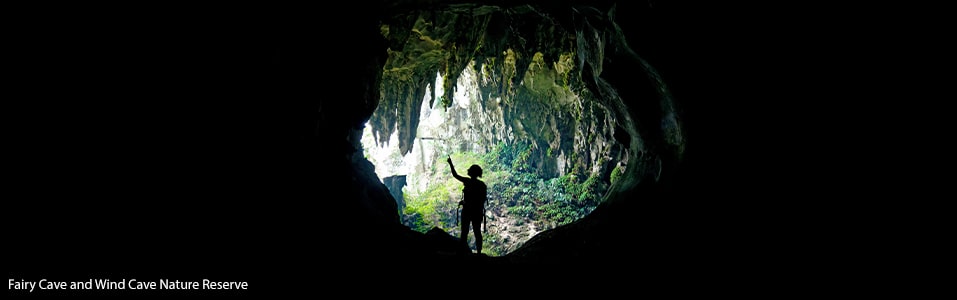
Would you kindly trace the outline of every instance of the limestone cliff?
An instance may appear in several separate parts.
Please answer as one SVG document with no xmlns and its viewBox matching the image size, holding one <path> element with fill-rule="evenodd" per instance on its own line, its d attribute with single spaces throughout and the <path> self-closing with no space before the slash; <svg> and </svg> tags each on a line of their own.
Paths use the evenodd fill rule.
<svg viewBox="0 0 957 300">
<path fill-rule="evenodd" d="M 502 8 L 494 6 L 458 5 L 439 11 L 412 11 L 395 16 L 382 26 L 382 33 L 389 41 L 388 59 L 383 69 L 380 101 L 369 123 L 378 144 L 387 143 L 393 131 L 398 135 L 398 147 L 403 155 L 411 152 L 416 139 L 420 117 L 424 109 L 444 109 L 452 123 L 443 132 L 446 137 L 459 137 L 445 143 L 447 147 L 483 152 L 499 142 L 526 141 L 534 146 L 535 166 L 543 175 L 552 177 L 576 170 L 583 174 L 601 172 L 607 175 L 614 163 L 627 164 L 628 157 L 614 136 L 622 112 L 602 101 L 594 101 L 596 97 L 582 82 L 581 67 L 589 60 L 599 60 L 588 65 L 600 65 L 604 49 L 603 41 L 584 37 L 599 34 L 576 29 L 571 20 L 555 18 L 530 6 Z M 637 68 L 634 73 L 640 75 L 645 71 Z"/>
</svg>

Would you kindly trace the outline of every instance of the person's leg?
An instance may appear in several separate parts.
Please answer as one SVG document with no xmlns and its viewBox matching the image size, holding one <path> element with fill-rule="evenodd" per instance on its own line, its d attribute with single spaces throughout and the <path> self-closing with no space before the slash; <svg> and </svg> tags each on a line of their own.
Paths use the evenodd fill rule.
<svg viewBox="0 0 957 300">
<path fill-rule="evenodd" d="M 482 253 L 482 241 L 481 222 L 482 218 L 477 218 L 471 222 L 473 222 L 472 227 L 475 238 L 475 242 L 477 253 Z"/>
<path fill-rule="evenodd" d="M 471 221 L 467 214 L 463 212 L 461 215 L 461 232 L 460 237 L 463 244 L 465 244 L 466 248 L 468 248 L 467 237 L 469 229 L 469 226 Z"/>
</svg>

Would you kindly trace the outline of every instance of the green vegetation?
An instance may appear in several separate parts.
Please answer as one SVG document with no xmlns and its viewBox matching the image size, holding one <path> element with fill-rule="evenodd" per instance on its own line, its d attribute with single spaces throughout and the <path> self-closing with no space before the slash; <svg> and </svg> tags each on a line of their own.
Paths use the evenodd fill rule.
<svg viewBox="0 0 957 300">
<path fill-rule="evenodd" d="M 623 172 L 623 170 L 622 166 L 618 165 L 612 171 L 610 175 L 610 183 L 614 183 L 619 179 Z"/>
<path fill-rule="evenodd" d="M 514 220 L 510 226 L 532 225 L 538 231 L 570 223 L 588 214 L 597 206 L 609 183 L 601 180 L 599 174 L 582 174 L 570 173 L 554 178 L 545 178 L 529 167 L 529 160 L 535 148 L 523 143 L 511 144 L 500 143 L 484 155 L 472 153 L 455 153 L 451 155 L 457 171 L 462 173 L 473 164 L 482 165 L 484 172 L 482 179 L 488 186 L 489 200 L 486 213 L 490 220 L 495 213 L 508 219 Z M 403 212 L 403 222 L 409 227 L 424 233 L 435 226 L 457 236 L 459 231 L 456 215 L 457 204 L 461 197 L 462 184 L 453 178 L 445 160 L 440 158 L 434 167 L 440 180 L 434 180 L 423 193 L 405 195 L 407 206 Z M 489 232 L 485 232 L 485 253 L 493 255 L 505 254 L 517 244 L 525 241 L 507 240 L 501 236 L 502 232 L 494 230 L 489 225 Z"/>
</svg>

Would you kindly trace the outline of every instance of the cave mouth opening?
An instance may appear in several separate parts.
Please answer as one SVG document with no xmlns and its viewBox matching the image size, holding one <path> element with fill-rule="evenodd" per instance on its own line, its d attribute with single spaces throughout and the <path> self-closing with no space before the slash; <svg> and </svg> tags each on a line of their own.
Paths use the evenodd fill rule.
<svg viewBox="0 0 957 300">
<path fill-rule="evenodd" d="M 654 183 L 668 177 L 683 155 L 684 138 L 675 104 L 657 71 L 628 46 L 624 33 L 614 20 L 615 9 L 523 5 L 507 7 L 463 4 L 404 10 L 383 19 L 378 29 L 383 39 L 384 55 L 372 65 L 381 70 L 366 96 L 371 111 L 360 138 L 363 157 L 375 167 L 376 176 L 395 198 L 399 222 L 418 232 L 427 232 L 437 227 L 456 239 L 459 232 L 458 203 L 462 196 L 462 184 L 453 178 L 445 158 L 451 158 L 461 174 L 473 164 L 481 165 L 488 192 L 483 254 L 501 256 L 525 248 L 533 236 L 550 229 L 578 224 L 598 207 L 624 202 L 619 195 L 640 183 Z M 391 215 L 392 205 L 388 203 L 383 212 Z"/>
<path fill-rule="evenodd" d="M 619 178 L 627 160 L 622 155 L 622 145 L 613 138 L 614 121 L 604 107 L 571 90 L 570 86 L 562 82 L 560 61 L 547 67 L 537 52 L 523 80 L 512 95 L 500 95 L 493 89 L 495 72 L 471 62 L 456 79 L 450 94 L 442 87 L 446 79 L 439 71 L 425 87 L 422 99 L 408 103 L 403 107 L 379 107 L 366 124 L 361 139 L 364 157 L 374 165 L 376 174 L 396 200 L 402 224 L 423 233 L 437 227 L 456 238 L 459 233 L 459 202 L 462 198 L 462 184 L 453 178 L 446 159 L 451 157 L 458 173 L 464 175 L 471 165 L 479 165 L 485 171 L 481 179 L 488 185 L 488 199 L 483 237 L 483 253 L 493 256 L 504 255 L 520 247 L 537 233 L 579 220 L 597 207 L 613 182 Z M 413 136 L 413 141 L 404 150 L 399 136 Z M 378 130 L 389 119 L 396 125 L 386 130 Z M 449 106 L 444 106 L 443 95 L 452 95 Z M 381 89 L 385 91 L 401 87 L 389 86 L 385 80 Z M 401 112 L 416 109 L 417 115 Z M 408 133 L 400 134 L 401 128 L 410 128 Z M 470 247 L 474 245 L 471 233 L 468 237 Z M 418 120 L 402 119 L 410 115 Z M 403 101 L 382 101 L 386 103 L 399 103 Z"/>
</svg>

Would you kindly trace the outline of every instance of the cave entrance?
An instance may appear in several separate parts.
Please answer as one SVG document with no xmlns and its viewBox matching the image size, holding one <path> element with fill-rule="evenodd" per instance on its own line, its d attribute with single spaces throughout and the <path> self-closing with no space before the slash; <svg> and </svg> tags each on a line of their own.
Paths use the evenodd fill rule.
<svg viewBox="0 0 957 300">
<path fill-rule="evenodd" d="M 563 66 L 546 66 L 540 59 L 531 61 L 539 67 L 531 66 L 513 94 L 501 95 L 496 93 L 493 69 L 477 67 L 473 61 L 457 78 L 450 94 L 443 87 L 444 77 L 439 72 L 425 86 L 420 101 L 383 100 L 364 128 L 362 139 L 364 157 L 374 164 L 376 173 L 397 200 L 401 222 L 414 230 L 425 232 L 437 227 L 454 236 L 459 234 L 458 203 L 462 198 L 462 184 L 452 177 L 446 158 L 451 157 L 459 174 L 475 163 L 485 170 L 482 179 L 489 186 L 483 252 L 494 256 L 503 255 L 519 247 L 537 233 L 576 221 L 588 214 L 598 205 L 611 184 L 621 173 L 624 163 L 622 147 L 613 137 L 615 123 L 605 108 L 586 96 L 580 96 L 563 83 L 559 72 Z M 403 88 L 388 85 L 385 80 L 381 89 L 386 91 Z M 452 95 L 449 107 L 444 106 L 443 95 Z"/>
<path fill-rule="evenodd" d="M 619 28 L 613 21 L 614 7 L 605 10 L 554 6 L 501 6 L 465 4 L 403 9 L 384 18 L 378 28 L 384 39 L 385 60 L 374 65 L 383 69 L 377 79 L 377 102 L 361 136 L 364 157 L 374 164 L 376 173 L 397 200 L 401 222 L 420 233 L 438 227 L 453 236 L 458 236 L 457 205 L 462 196 L 462 184 L 453 178 L 445 159 L 450 156 L 460 174 L 475 163 L 484 169 L 482 180 L 488 185 L 487 224 L 483 252 L 489 255 L 504 255 L 519 248 L 537 233 L 581 220 L 615 193 L 608 191 L 637 182 L 656 169 L 654 181 L 659 177 L 662 164 L 649 145 L 677 153 L 665 159 L 680 158 L 683 141 L 670 95 L 653 68 L 628 47 Z M 641 136 L 636 120 L 645 120 L 641 127 L 652 139 Z"/>
</svg>

